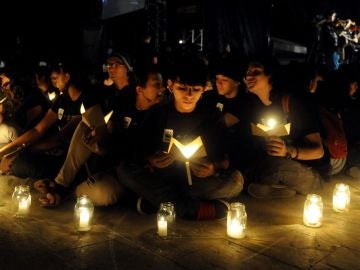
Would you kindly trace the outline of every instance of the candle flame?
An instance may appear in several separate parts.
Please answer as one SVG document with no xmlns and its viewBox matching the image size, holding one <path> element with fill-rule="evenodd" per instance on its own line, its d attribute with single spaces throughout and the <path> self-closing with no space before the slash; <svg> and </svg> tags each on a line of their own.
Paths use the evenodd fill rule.
<svg viewBox="0 0 360 270">
<path fill-rule="evenodd" d="M 85 113 L 85 108 L 82 102 L 80 109 L 80 113 L 82 114 Z"/>
<path fill-rule="evenodd" d="M 273 118 L 269 118 L 266 122 L 266 125 L 271 129 L 272 129 L 277 125 L 277 121 Z"/>
<path fill-rule="evenodd" d="M 49 100 L 51 101 L 55 99 L 56 95 L 56 93 L 54 92 L 50 93 L 48 93 Z"/>
</svg>

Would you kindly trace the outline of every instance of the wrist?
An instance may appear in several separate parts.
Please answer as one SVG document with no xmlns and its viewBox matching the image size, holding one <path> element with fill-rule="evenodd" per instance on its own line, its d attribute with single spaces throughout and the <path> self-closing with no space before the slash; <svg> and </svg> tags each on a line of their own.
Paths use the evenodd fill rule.
<svg viewBox="0 0 360 270">
<path fill-rule="evenodd" d="M 299 155 L 299 148 L 294 146 L 289 146 L 287 147 L 286 158 L 291 159 L 297 159 Z"/>
</svg>

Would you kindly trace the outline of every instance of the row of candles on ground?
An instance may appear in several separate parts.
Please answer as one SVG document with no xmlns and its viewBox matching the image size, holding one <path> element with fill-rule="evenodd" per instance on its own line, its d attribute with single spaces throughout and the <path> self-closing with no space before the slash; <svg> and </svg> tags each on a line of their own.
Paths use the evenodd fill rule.
<svg viewBox="0 0 360 270">
<path fill-rule="evenodd" d="M 247 214 L 245 209 L 245 205 L 239 202 L 230 203 L 230 208 L 227 214 L 227 235 L 230 237 L 239 239 L 244 237 L 247 223 Z M 321 196 L 314 194 L 308 194 L 304 205 L 303 220 L 304 226 L 315 227 L 320 227 L 322 223 L 323 211 L 323 205 Z M 350 189 L 348 185 L 340 183 L 335 186 L 333 193 L 333 210 L 337 212 L 343 212 L 348 211 L 350 202 Z M 175 220 L 175 213 L 173 204 L 168 202 L 161 204 L 157 216 L 158 234 L 162 237 L 167 237 L 167 225 Z"/>
<path fill-rule="evenodd" d="M 247 220 L 245 205 L 239 202 L 230 203 L 230 208 L 227 215 L 227 236 L 234 238 L 242 238 L 245 236 L 245 232 Z M 91 229 L 94 209 L 94 206 L 90 199 L 86 196 L 82 196 L 78 198 L 74 208 L 74 219 L 76 231 L 87 231 Z M 311 227 L 320 227 L 322 223 L 323 211 L 323 205 L 321 196 L 314 194 L 308 194 L 304 205 L 303 220 L 304 225 Z M 17 217 L 23 217 L 28 215 L 30 209 L 31 201 L 30 186 L 21 185 L 20 186 L 16 186 L 12 196 L 12 204 Z M 161 203 L 157 216 L 157 221 L 158 235 L 162 237 L 167 237 L 168 224 L 170 224 L 174 221 L 176 216 L 174 206 L 171 202 Z M 343 212 L 349 210 L 350 198 L 350 190 L 348 185 L 341 183 L 335 185 L 333 193 L 333 209 L 337 212 Z"/>
<path fill-rule="evenodd" d="M 86 196 L 81 196 L 77 198 L 77 201 L 74 208 L 74 221 L 76 230 L 81 231 L 87 231 L 91 229 L 92 222 L 94 209 L 94 206 L 90 199 Z M 25 217 L 30 213 L 31 200 L 30 187 L 25 185 L 16 186 L 12 195 L 12 206 L 15 212 L 15 216 L 19 218 Z"/>
</svg>

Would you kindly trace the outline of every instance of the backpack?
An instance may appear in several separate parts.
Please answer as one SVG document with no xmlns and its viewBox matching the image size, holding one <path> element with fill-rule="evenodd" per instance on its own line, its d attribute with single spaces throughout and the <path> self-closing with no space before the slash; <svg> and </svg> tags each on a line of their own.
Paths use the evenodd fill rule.
<svg viewBox="0 0 360 270">
<path fill-rule="evenodd" d="M 327 148 L 332 159 L 342 159 L 347 157 L 348 150 L 347 147 L 347 140 L 340 115 L 332 112 L 328 110 L 321 106 L 319 106 L 319 116 L 321 124 L 326 132 L 326 136 L 322 136 L 323 143 Z M 287 115 L 289 112 L 289 102 L 290 96 L 287 95 L 282 97 L 282 106 L 283 110 Z"/>
<path fill-rule="evenodd" d="M 319 110 L 320 120 L 322 125 L 326 132 L 326 138 L 324 138 L 324 142 L 330 153 L 330 157 L 334 159 L 338 159 L 345 158 L 348 152 L 347 145 L 347 140 L 340 115 L 338 113 L 334 113 L 328 110 L 321 106 L 320 106 Z"/>
</svg>

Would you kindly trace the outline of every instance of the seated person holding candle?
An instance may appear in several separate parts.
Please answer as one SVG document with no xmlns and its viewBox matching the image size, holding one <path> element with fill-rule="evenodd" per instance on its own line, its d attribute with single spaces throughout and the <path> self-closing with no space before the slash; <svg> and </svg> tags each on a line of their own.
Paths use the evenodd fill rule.
<svg viewBox="0 0 360 270">
<path fill-rule="evenodd" d="M 56 86 L 63 94 L 47 111 L 43 117 L 35 126 L 28 130 L 11 142 L 0 148 L 1 166 L 2 173 L 10 173 L 16 176 L 25 178 L 28 177 L 34 178 L 41 177 L 52 177 L 61 165 L 64 159 L 68 143 L 77 124 L 80 120 L 80 105 L 85 99 L 85 94 L 88 84 L 84 83 L 83 77 L 78 74 L 74 65 L 68 62 L 63 62 L 51 68 L 59 74 L 56 80 Z M 23 149 L 17 155 L 9 154 L 17 149 Z"/>
<path fill-rule="evenodd" d="M 100 158 L 106 160 L 106 168 L 102 167 L 95 174 L 89 175 L 89 178 L 76 186 L 76 196 L 87 195 L 96 206 L 107 206 L 117 202 L 123 190 L 111 168 L 115 164 L 125 158 L 129 158 L 135 151 L 133 142 L 136 143 L 139 138 L 140 134 L 139 130 L 147 116 L 148 110 L 150 107 L 160 102 L 164 89 L 161 74 L 153 68 L 146 70 L 138 70 L 134 76 L 134 83 L 135 87 L 127 86 L 128 97 L 123 96 L 123 100 L 118 102 L 117 107 L 113 107 L 114 112 L 110 120 L 106 125 L 97 127 L 92 130 L 82 121 L 77 127 L 72 138 L 66 159 L 61 168 L 54 181 L 44 180 L 39 180 L 34 184 L 34 188 L 45 195 L 39 200 L 43 206 L 55 206 L 59 204 L 63 196 L 67 195 L 76 178 L 77 174 L 83 165 L 93 156 L 94 151 L 85 145 L 83 139 L 88 145 L 90 141 L 98 143 L 99 147 L 107 149 Z M 104 131 L 107 135 L 103 136 Z"/>
<path fill-rule="evenodd" d="M 249 109 L 246 116 L 249 125 L 258 123 L 265 124 L 267 118 L 277 119 L 277 123 L 290 123 L 290 134 L 286 136 L 252 136 L 253 144 L 253 149 L 250 153 L 246 153 L 250 161 L 244 171 L 249 194 L 256 198 L 276 198 L 291 197 L 297 193 L 306 194 L 320 187 L 320 177 L 315 168 L 324 162 L 322 159 L 324 152 L 319 130 L 319 124 L 317 114 L 300 99 L 294 96 L 281 95 L 277 86 L 277 64 L 271 58 L 266 57 L 250 61 L 247 70 L 244 81 L 249 92 Z"/>
<path fill-rule="evenodd" d="M 209 108 L 198 103 L 203 93 L 207 78 L 207 71 L 203 60 L 192 56 L 186 56 L 176 61 L 169 77 L 169 88 L 173 94 L 169 103 L 153 108 L 143 128 L 143 133 L 147 136 L 140 142 L 143 146 L 138 148 L 143 150 L 143 160 L 128 161 L 117 168 L 118 178 L 125 186 L 140 196 L 137 203 L 138 211 L 142 213 L 153 213 L 162 202 L 173 202 L 178 216 L 194 220 L 208 220 L 225 217 L 228 207 L 225 200 L 236 197 L 241 192 L 243 185 L 243 177 L 239 171 L 229 168 L 229 161 L 224 149 L 224 134 L 225 127 L 220 114 L 215 108 Z M 188 143 L 200 138 L 203 144 L 199 144 L 200 149 L 205 150 L 207 154 L 200 158 L 192 158 L 181 153 L 182 147 L 169 149 L 169 143 L 175 140 L 186 147 Z M 197 156 L 197 150 L 193 155 Z"/>
</svg>

